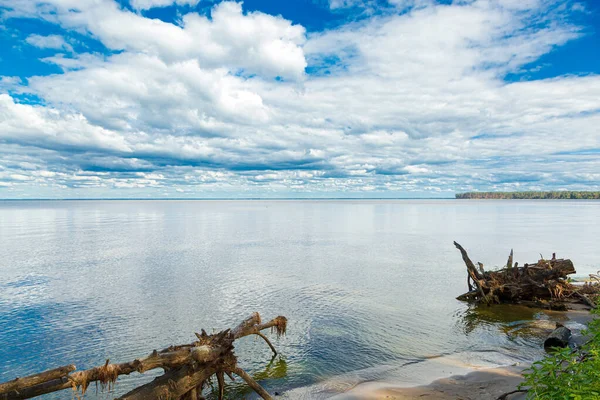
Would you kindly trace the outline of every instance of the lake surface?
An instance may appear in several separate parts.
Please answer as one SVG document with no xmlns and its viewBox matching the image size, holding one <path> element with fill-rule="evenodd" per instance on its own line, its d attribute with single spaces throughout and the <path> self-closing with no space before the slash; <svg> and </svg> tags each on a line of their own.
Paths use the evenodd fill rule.
<svg viewBox="0 0 600 400">
<path fill-rule="evenodd" d="M 235 346 L 241 366 L 256 376 L 269 391 L 287 392 L 356 371 L 385 367 L 393 368 L 435 356 L 454 353 L 477 354 L 493 350 L 526 360 L 540 356 L 540 338 L 529 334 L 511 334 L 511 326 L 540 315 L 531 310 L 476 311 L 454 298 L 466 290 L 466 269 L 452 240 L 462 243 L 474 261 L 481 261 L 488 267 L 504 264 L 512 247 L 520 264 L 537 261 L 539 253 L 572 259 L 580 276 L 599 270 L 600 202 L 586 201 L 402 200 L 310 201 L 0 201 L 0 381 L 71 363 L 82 369 L 103 364 L 108 357 L 113 362 L 129 361 L 172 344 L 190 343 L 202 327 L 209 332 L 234 326 L 250 313 L 258 310 L 265 320 L 284 314 L 289 320 L 287 336 L 272 341 L 282 355 L 271 363 L 271 351 L 260 339 L 246 338 Z M 115 387 L 118 395 L 153 378 L 151 374 L 123 377 Z M 71 398 L 69 392 L 46 398 Z"/>
</svg>

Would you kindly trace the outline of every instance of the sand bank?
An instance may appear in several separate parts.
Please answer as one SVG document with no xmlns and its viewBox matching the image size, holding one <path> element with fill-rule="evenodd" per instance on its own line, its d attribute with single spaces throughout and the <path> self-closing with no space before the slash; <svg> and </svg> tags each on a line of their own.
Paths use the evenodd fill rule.
<svg viewBox="0 0 600 400">
<path fill-rule="evenodd" d="M 423 385 L 414 380 L 413 385 L 407 385 L 406 382 L 392 383 L 388 380 L 382 381 L 364 382 L 343 393 L 333 397 L 338 400 L 342 399 L 353 400 L 363 399 L 434 400 L 493 400 L 505 393 L 515 390 L 523 380 L 522 372 L 531 365 L 518 359 L 510 365 L 510 359 L 504 360 L 505 366 L 490 368 L 482 364 L 483 358 L 474 362 L 461 353 L 425 361 L 418 366 L 411 367 L 413 376 L 418 375 L 424 377 L 437 375 L 450 372 L 448 368 L 458 370 L 458 374 L 437 379 L 430 383 Z M 574 342 L 582 343 L 581 331 L 593 317 L 585 306 L 575 305 L 572 310 L 565 312 L 546 312 L 554 321 L 532 321 L 532 323 L 547 322 L 552 324 L 556 321 L 560 321 L 572 329 Z M 509 400 L 521 400 L 525 398 L 524 394 L 518 393 L 508 397 Z M 496 354 L 492 362 L 502 362 L 502 357 Z M 553 328 L 543 326 L 547 330 Z"/>
<path fill-rule="evenodd" d="M 471 372 L 465 375 L 459 375 L 437 380 L 426 386 L 410 387 L 395 387 L 385 383 L 375 382 L 362 384 L 343 394 L 336 396 L 335 399 L 364 399 L 435 400 L 478 400 L 495 399 L 499 396 L 515 389 L 522 380 L 521 373 L 525 366 L 511 366 Z M 524 399 L 524 394 L 516 394 L 508 398 L 511 400 Z"/>
<path fill-rule="evenodd" d="M 351 400 L 374 399 L 482 400 L 495 399 L 502 394 L 515 390 L 523 379 L 521 374 L 533 360 L 518 353 L 510 353 L 491 350 L 487 351 L 468 351 L 430 357 L 424 360 L 394 365 L 376 367 L 350 372 L 314 385 L 295 389 L 283 394 L 283 398 L 298 399 L 347 399 Z M 539 338 L 540 356 L 544 353 L 541 347 L 544 339 L 555 327 L 555 322 L 560 322 L 573 330 L 573 342 L 582 342 L 581 331 L 592 317 L 586 307 L 575 305 L 574 309 L 567 312 L 544 311 L 545 319 L 536 319 L 525 325 L 529 334 Z M 523 393 L 509 396 L 509 400 L 525 399 Z M 517 325 L 517 331 L 522 326 Z"/>
</svg>

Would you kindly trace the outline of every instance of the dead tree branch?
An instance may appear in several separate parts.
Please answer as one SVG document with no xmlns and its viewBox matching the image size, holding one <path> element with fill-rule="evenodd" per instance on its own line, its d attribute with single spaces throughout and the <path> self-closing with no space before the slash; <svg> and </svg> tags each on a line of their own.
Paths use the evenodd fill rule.
<svg viewBox="0 0 600 400">
<path fill-rule="evenodd" d="M 144 385 L 133 390 L 120 398 L 124 400 L 157 400 L 189 398 L 194 395 L 194 400 L 202 394 L 202 386 L 211 376 L 216 374 L 220 387 L 221 398 L 224 386 L 223 373 L 240 375 L 262 398 L 270 398 L 264 389 L 237 367 L 237 360 L 233 352 L 235 340 L 251 335 L 257 335 L 263 338 L 275 354 L 278 354 L 269 339 L 261 332 L 269 328 L 279 336 L 285 334 L 288 320 L 281 315 L 263 325 L 259 313 L 255 313 L 232 330 L 226 330 L 209 336 L 204 330 L 195 334 L 198 340 L 186 345 L 172 346 L 160 351 L 154 351 L 146 357 L 129 362 L 110 365 L 109 360 L 102 366 L 82 371 L 74 371 L 76 366 L 70 365 L 0 384 L 0 400 L 26 399 L 66 389 L 80 389 L 83 395 L 91 382 L 99 382 L 103 389 L 110 390 L 120 376 L 137 372 L 141 373 L 158 368 L 165 370 L 165 374 Z"/>
</svg>

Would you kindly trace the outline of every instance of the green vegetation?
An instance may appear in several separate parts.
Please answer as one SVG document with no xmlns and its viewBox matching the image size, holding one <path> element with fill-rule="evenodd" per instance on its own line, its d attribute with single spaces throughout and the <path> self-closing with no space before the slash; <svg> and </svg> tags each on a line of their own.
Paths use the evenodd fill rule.
<svg viewBox="0 0 600 400">
<path fill-rule="evenodd" d="M 571 348 L 557 349 L 542 360 L 537 362 L 524 374 L 525 380 L 521 387 L 528 387 L 527 399 L 552 400 L 585 400 L 600 399 L 600 319 L 596 319 L 589 323 L 587 334 L 590 340 L 575 352 Z M 598 317 L 600 313 L 597 308 L 594 312 Z"/>
<path fill-rule="evenodd" d="M 526 191 L 524 192 L 478 192 L 456 193 L 456 199 L 600 199 L 600 191 Z"/>
</svg>

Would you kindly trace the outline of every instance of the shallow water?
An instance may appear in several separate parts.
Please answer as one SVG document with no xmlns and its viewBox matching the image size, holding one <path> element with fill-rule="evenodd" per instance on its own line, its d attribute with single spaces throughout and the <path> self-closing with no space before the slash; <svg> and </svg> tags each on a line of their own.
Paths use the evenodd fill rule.
<svg viewBox="0 0 600 400">
<path fill-rule="evenodd" d="M 547 317 L 528 309 L 473 310 L 454 298 L 466 289 L 466 272 L 459 253 L 452 244 L 453 239 L 464 245 L 473 259 L 489 266 L 504 264 L 512 246 L 518 263 L 535 262 L 540 255 L 572 258 L 580 276 L 600 270 L 597 246 L 600 229 L 600 201 L 522 201 L 433 200 L 321 201 L 0 201 L 0 381 L 69 363 L 85 368 L 102 364 L 108 357 L 113 362 L 128 361 L 169 345 L 192 342 L 195 331 L 230 328 L 255 310 L 266 319 L 282 314 L 289 318 L 288 336 L 273 342 L 283 356 L 269 364 L 270 350 L 261 342 L 248 337 L 235 346 L 241 366 L 255 374 L 269 390 L 283 392 L 359 371 L 376 371 L 446 354 L 483 354 L 491 350 L 527 360 L 540 355 L 540 336 L 519 328 L 520 321 Z M 123 378 L 116 389 L 118 395 L 152 378 L 137 375 Z"/>
</svg>

